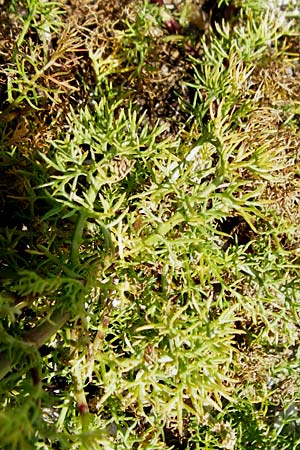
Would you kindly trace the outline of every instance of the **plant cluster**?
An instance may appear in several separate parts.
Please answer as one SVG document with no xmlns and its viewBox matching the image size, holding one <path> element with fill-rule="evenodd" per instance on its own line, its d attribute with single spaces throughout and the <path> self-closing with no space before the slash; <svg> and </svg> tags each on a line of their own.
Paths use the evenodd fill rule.
<svg viewBox="0 0 300 450">
<path fill-rule="evenodd" d="M 15 0 L 1 5 L 0 20 L 11 25 L 2 29 L 0 79 L 1 112 L 0 117 L 0 284 L 0 449 L 203 449 L 296 449 L 300 446 L 299 433 L 299 258 L 299 98 L 300 70 L 295 49 L 300 42 L 292 21 L 280 21 L 262 0 L 232 1 L 121 1 L 117 2 L 90 1 L 46 2 L 39 0 Z"/>
</svg>

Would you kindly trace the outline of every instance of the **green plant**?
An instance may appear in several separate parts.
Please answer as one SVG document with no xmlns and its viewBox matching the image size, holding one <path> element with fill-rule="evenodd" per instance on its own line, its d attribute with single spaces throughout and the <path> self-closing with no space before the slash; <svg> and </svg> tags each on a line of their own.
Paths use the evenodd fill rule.
<svg viewBox="0 0 300 450">
<path fill-rule="evenodd" d="M 298 431 L 299 385 L 298 381 L 299 241 L 297 234 L 298 147 L 297 107 L 290 92 L 296 92 L 296 80 L 281 78 L 293 60 L 281 38 L 295 39 L 295 34 L 268 14 L 261 18 L 262 2 L 242 2 L 234 25 L 223 22 L 202 37 L 200 54 L 189 56 L 185 49 L 189 36 L 173 38 L 159 20 L 160 5 L 141 1 L 127 10 L 127 18 L 99 25 L 93 11 L 111 11 L 99 0 L 93 7 L 89 3 L 86 21 L 74 10 L 54 4 L 26 3 L 26 16 L 19 13 L 19 4 L 13 4 L 19 34 L 6 55 L 10 65 L 1 72 L 7 79 L 1 127 L 0 199 L 3 224 L 0 234 L 0 277 L 2 284 L 0 299 L 0 394 L 2 409 L 0 416 L 0 447 L 6 449 L 176 449 L 245 449 L 250 447 L 295 449 L 299 446 Z M 167 93 L 170 79 L 159 77 L 160 57 L 175 45 L 185 61 L 186 77 L 177 84 L 184 94 L 174 108 L 178 121 L 176 134 L 167 119 L 154 111 L 150 87 L 156 83 Z M 80 24 L 72 34 L 68 26 L 62 39 L 56 36 L 62 24 L 56 18 Z M 270 77 L 275 64 L 281 75 Z M 130 73 L 130 86 L 126 89 L 126 73 Z M 220 6 L 230 7 L 232 2 L 218 2 Z M 144 76 L 148 102 L 141 81 Z M 160 40 L 152 38 L 159 31 Z"/>
</svg>

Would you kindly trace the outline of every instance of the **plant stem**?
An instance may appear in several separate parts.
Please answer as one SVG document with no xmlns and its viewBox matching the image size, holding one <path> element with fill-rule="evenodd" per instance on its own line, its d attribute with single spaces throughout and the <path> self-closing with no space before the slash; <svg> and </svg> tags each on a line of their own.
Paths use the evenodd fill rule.
<svg viewBox="0 0 300 450">
<path fill-rule="evenodd" d="M 83 212 L 79 212 L 78 215 L 73 234 L 72 238 L 71 251 L 71 263 L 73 267 L 75 267 L 79 265 L 79 253 L 80 247 L 82 240 L 82 236 L 85 224 L 88 217 L 87 213 Z"/>
<path fill-rule="evenodd" d="M 70 318 L 71 314 L 69 311 L 65 311 L 60 308 L 54 310 L 49 319 L 43 320 L 41 323 L 31 330 L 23 334 L 23 338 L 26 342 L 30 343 L 39 348 L 49 340 L 51 336 L 57 332 Z M 16 363 L 15 363 L 9 359 L 8 354 L 9 351 L 4 351 L 0 353 L 0 380 L 3 378 L 15 367 Z"/>
</svg>

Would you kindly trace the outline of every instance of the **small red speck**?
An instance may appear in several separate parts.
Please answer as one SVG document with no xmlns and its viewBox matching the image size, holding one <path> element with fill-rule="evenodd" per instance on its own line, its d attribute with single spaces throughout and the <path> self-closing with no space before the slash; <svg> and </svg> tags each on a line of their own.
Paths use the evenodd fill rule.
<svg viewBox="0 0 300 450">
<path fill-rule="evenodd" d="M 186 43 L 184 47 L 186 52 L 192 56 L 196 56 L 197 52 L 196 51 L 191 45 L 187 44 Z"/>
<path fill-rule="evenodd" d="M 181 27 L 179 23 L 174 19 L 171 19 L 167 21 L 166 20 L 165 24 L 169 32 L 174 34 L 179 32 L 181 31 Z"/>
<path fill-rule="evenodd" d="M 88 405 L 83 403 L 82 404 L 78 404 L 78 408 L 81 415 L 84 415 L 88 413 L 89 411 Z"/>
<path fill-rule="evenodd" d="M 164 4 L 164 0 L 150 0 L 150 3 L 154 3 L 159 5 L 160 6 Z"/>
<path fill-rule="evenodd" d="M 104 333 L 100 331 L 98 331 L 97 334 L 97 338 L 100 339 L 104 339 Z"/>
<path fill-rule="evenodd" d="M 103 323 L 102 321 L 104 327 L 107 327 L 109 324 L 109 318 L 108 317 L 104 317 L 103 319 Z"/>
</svg>

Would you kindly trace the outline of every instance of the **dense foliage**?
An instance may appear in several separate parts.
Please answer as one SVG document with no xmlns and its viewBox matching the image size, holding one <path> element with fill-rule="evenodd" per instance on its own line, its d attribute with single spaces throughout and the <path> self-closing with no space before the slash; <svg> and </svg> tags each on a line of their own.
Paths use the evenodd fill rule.
<svg viewBox="0 0 300 450">
<path fill-rule="evenodd" d="M 234 1 L 91 1 L 45 2 L 41 0 L 11 0 L 0 7 L 1 32 L 0 197 L 0 316 L 0 448 L 7 449 L 248 449 L 296 449 L 299 445 L 299 223 L 299 98 L 300 74 L 297 27 L 298 13 L 291 8 L 272 10 L 261 0 Z"/>
</svg>

